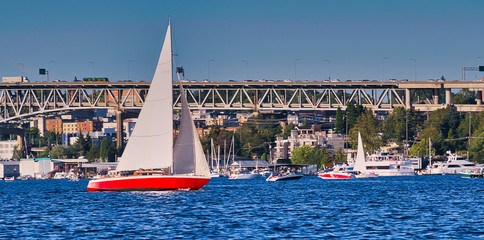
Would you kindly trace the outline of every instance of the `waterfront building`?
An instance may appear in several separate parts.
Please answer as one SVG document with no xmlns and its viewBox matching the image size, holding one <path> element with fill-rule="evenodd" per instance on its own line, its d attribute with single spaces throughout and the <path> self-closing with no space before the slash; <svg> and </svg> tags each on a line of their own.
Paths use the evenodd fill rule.
<svg viewBox="0 0 484 240">
<path fill-rule="evenodd" d="M 8 160 L 12 158 L 14 151 L 15 146 L 19 143 L 15 140 L 7 140 L 5 141 L 0 141 L 0 160 L 3 159 Z"/>
<path fill-rule="evenodd" d="M 74 134 L 78 132 L 78 126 L 77 122 L 66 122 L 62 124 L 63 128 L 63 134 Z"/>
<path fill-rule="evenodd" d="M 16 178 L 20 176 L 19 171 L 19 162 L 17 161 L 0 161 L 0 179 L 3 179 L 9 177 L 14 177 Z"/>
<path fill-rule="evenodd" d="M 274 155 L 274 159 L 287 159 L 291 157 L 291 153 L 296 147 L 300 147 L 305 145 L 313 147 L 318 146 L 326 146 L 326 140 L 323 135 L 305 134 L 299 134 L 297 129 L 291 130 L 291 135 L 286 140 L 281 137 L 277 137 Z"/>
<path fill-rule="evenodd" d="M 47 131 L 54 132 L 59 134 L 62 133 L 62 119 L 46 119 L 45 124 L 45 128 Z"/>
<path fill-rule="evenodd" d="M 318 130 L 317 126 L 313 125 L 313 126 L 309 128 L 301 127 L 299 130 L 299 127 L 291 131 L 291 135 L 286 140 L 281 137 L 277 137 L 275 142 L 276 144 L 274 150 L 274 159 L 288 159 L 291 157 L 291 153 L 296 147 L 300 147 L 305 145 L 313 147 L 318 146 L 325 147 L 331 152 L 343 148 L 344 144 L 344 139 L 341 135 L 333 134 L 327 134 L 326 131 Z"/>
<path fill-rule="evenodd" d="M 44 135 L 45 125 L 45 121 L 44 117 L 35 117 L 37 118 L 33 118 L 30 122 L 30 127 L 34 127 L 38 129 L 39 129 L 39 135 L 42 136 Z"/>
<path fill-rule="evenodd" d="M 77 122 L 77 131 L 80 132 L 84 133 L 88 132 L 101 131 L 103 124 L 102 122 L 96 119 L 94 119 L 90 121 L 88 120 Z"/>
<path fill-rule="evenodd" d="M 37 179 L 41 179 L 46 178 L 48 177 L 48 173 L 52 171 L 54 169 L 54 165 L 50 158 L 30 158 L 26 159 L 20 159 L 19 164 L 20 176 L 30 176 Z"/>
</svg>

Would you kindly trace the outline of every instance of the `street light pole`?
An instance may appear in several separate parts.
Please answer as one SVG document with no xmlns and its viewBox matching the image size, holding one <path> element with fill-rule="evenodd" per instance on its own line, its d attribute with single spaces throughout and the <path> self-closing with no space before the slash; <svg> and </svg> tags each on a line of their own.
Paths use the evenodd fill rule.
<svg viewBox="0 0 484 240">
<path fill-rule="evenodd" d="M 409 59 L 414 62 L 414 81 L 417 81 L 417 77 L 416 66 L 416 60 L 414 59 Z"/>
<path fill-rule="evenodd" d="M 297 81 L 297 61 L 302 59 L 295 59 L 295 76 L 294 81 Z"/>
<path fill-rule="evenodd" d="M 330 67 L 330 61 L 328 60 L 323 60 L 324 62 L 328 62 L 328 77 L 329 75 L 328 80 L 331 80 L 330 74 L 331 76 Z"/>
<path fill-rule="evenodd" d="M 242 60 L 242 62 L 246 63 L 246 80 L 248 80 L 248 61 L 246 60 Z"/>
<path fill-rule="evenodd" d="M 93 82 L 95 79 L 95 62 L 91 61 L 88 62 L 92 64 L 93 64 Z"/>
<path fill-rule="evenodd" d="M 214 59 L 210 59 L 209 61 L 208 59 L 208 75 L 207 80 L 210 80 L 210 62 L 216 61 Z"/>
<path fill-rule="evenodd" d="M 384 81 L 384 71 L 385 65 L 384 64 L 385 60 L 390 59 L 388 58 L 383 58 L 382 61 L 382 81 Z"/>
<path fill-rule="evenodd" d="M 129 68 L 130 62 L 133 62 L 135 60 L 128 60 L 127 67 L 127 80 L 129 81 L 130 80 L 129 75 Z"/>
<path fill-rule="evenodd" d="M 476 57 L 476 65 L 477 69 L 479 66 L 479 59 L 483 58 L 481 57 Z M 476 71 L 475 78 L 474 80 L 477 80 L 477 73 Z"/>
</svg>

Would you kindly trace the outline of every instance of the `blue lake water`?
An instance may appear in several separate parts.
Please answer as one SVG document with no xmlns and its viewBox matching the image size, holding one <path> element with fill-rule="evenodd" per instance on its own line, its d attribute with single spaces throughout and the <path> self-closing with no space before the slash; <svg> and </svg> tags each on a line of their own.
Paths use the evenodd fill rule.
<svg viewBox="0 0 484 240">
<path fill-rule="evenodd" d="M 484 179 L 462 179 L 458 176 L 417 176 L 413 177 L 382 177 L 375 179 L 335 180 L 323 180 L 316 177 L 305 177 L 298 181 L 278 182 L 267 182 L 263 180 L 230 180 L 222 178 L 214 178 L 200 191 L 185 191 L 138 193 L 94 193 L 86 191 L 87 181 L 71 182 L 64 180 L 33 180 L 8 182 L 0 181 L 0 239 L 16 238 L 31 239 L 65 239 L 69 238 L 86 239 L 100 238 L 143 239 L 177 238 L 186 239 L 240 239 L 315 238 L 388 239 L 484 239 Z"/>
</svg>

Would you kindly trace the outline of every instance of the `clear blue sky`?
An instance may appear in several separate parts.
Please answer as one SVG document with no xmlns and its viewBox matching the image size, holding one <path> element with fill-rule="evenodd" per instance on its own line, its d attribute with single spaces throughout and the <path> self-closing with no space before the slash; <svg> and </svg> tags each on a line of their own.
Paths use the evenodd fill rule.
<svg viewBox="0 0 484 240">
<path fill-rule="evenodd" d="M 439 0 L 330 0 L 269 1 L 259 0 L 234 0 L 220 1 L 180 0 L 176 1 L 148 0 L 49 0 L 45 1 L 29 0 L 0 0 L 0 76 L 17 76 L 24 75 L 35 81 L 46 81 L 45 76 L 38 76 L 38 68 L 51 68 L 51 80 L 56 79 L 71 81 L 75 78 L 92 77 L 94 70 L 97 77 L 108 77 L 114 81 L 126 79 L 129 59 L 130 79 L 150 81 L 160 52 L 169 17 L 172 17 L 174 48 L 177 54 L 176 63 L 185 67 L 187 79 L 206 80 L 208 73 L 208 60 L 215 59 L 210 64 L 210 80 L 219 81 L 232 79 L 241 80 L 246 79 L 246 64 L 242 60 L 248 61 L 249 79 L 295 79 L 295 60 L 297 58 L 297 80 L 320 80 L 328 78 L 328 63 L 323 59 L 330 60 L 332 78 L 381 80 L 383 71 L 385 79 L 393 78 L 414 80 L 414 62 L 408 59 L 416 59 L 418 80 L 436 79 L 443 75 L 449 80 L 461 80 L 461 66 L 484 65 L 484 1 L 478 0 L 453 1 Z M 481 78 L 484 73 L 468 72 L 467 79 Z"/>
</svg>

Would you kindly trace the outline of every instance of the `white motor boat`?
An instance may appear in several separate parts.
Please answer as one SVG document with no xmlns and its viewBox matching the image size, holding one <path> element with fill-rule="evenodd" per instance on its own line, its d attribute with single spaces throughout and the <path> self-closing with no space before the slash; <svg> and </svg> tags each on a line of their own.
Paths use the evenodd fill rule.
<svg viewBox="0 0 484 240">
<path fill-rule="evenodd" d="M 250 171 L 243 169 L 245 170 L 240 170 L 231 174 L 230 173 L 229 179 L 235 180 L 238 179 L 238 180 L 243 179 L 255 179 L 260 178 L 263 176 L 255 170 L 251 172 L 248 172 Z"/>
<path fill-rule="evenodd" d="M 360 178 L 366 177 L 387 176 L 412 176 L 416 174 L 413 167 L 413 162 L 407 159 L 402 155 L 394 155 L 386 153 L 379 153 L 368 156 L 370 157 L 365 158 L 361 136 L 358 132 L 358 151 L 353 170 L 359 172 Z M 374 174 L 374 176 L 370 176 L 370 172 Z"/>
<path fill-rule="evenodd" d="M 265 180 L 268 181 L 284 181 L 293 180 L 297 180 L 303 177 L 303 175 L 292 172 L 287 172 L 289 173 L 280 173 L 277 175 L 272 174 Z"/>
<path fill-rule="evenodd" d="M 454 174 L 456 175 L 462 173 L 471 171 L 471 172 L 475 169 L 479 168 L 479 166 L 472 162 L 468 161 L 468 159 L 462 156 L 458 156 L 458 155 L 447 152 L 449 154 L 446 162 L 435 162 L 428 166 L 424 174 L 441 175 L 449 175 Z"/>
</svg>

